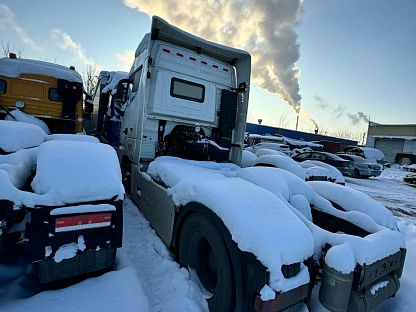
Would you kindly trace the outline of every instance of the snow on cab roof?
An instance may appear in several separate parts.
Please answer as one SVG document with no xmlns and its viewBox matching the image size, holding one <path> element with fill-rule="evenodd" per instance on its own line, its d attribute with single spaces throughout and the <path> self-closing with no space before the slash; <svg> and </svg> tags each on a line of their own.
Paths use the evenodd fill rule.
<svg viewBox="0 0 416 312">
<path fill-rule="evenodd" d="M 82 79 L 79 73 L 67 67 L 57 64 L 50 63 L 36 60 L 26 59 L 20 59 L 0 58 L 0 66 L 1 70 L 0 75 L 1 76 L 12 78 L 18 78 L 22 74 L 34 74 L 41 75 L 67 80 L 73 82 L 82 83 Z"/>
</svg>

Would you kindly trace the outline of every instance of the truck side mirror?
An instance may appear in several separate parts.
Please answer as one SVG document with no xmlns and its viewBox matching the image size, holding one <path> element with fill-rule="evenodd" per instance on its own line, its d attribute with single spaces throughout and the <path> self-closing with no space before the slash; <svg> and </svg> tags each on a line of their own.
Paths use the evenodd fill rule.
<svg viewBox="0 0 416 312">
<path fill-rule="evenodd" d="M 117 85 L 117 88 L 115 97 L 117 101 L 121 102 L 123 104 L 127 101 L 128 87 L 129 80 L 127 79 L 121 79 Z"/>
</svg>

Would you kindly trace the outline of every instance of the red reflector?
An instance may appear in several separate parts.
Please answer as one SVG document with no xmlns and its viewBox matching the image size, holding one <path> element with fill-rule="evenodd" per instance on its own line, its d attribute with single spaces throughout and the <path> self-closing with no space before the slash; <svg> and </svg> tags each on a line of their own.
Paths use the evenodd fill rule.
<svg viewBox="0 0 416 312">
<path fill-rule="evenodd" d="M 177 53 L 177 56 L 183 57 L 183 54 L 179 53 Z"/>
<path fill-rule="evenodd" d="M 196 58 L 190 57 L 189 59 L 193 61 L 196 61 Z"/>
<path fill-rule="evenodd" d="M 112 213 L 101 213 L 99 214 L 85 215 L 81 215 L 66 217 L 57 218 L 55 222 L 55 231 L 58 232 L 86 229 L 100 227 L 110 226 L 112 217 Z"/>
<path fill-rule="evenodd" d="M 201 61 L 202 64 L 207 65 L 207 62 L 203 61 Z"/>
<path fill-rule="evenodd" d="M 229 70 L 225 68 L 223 68 L 223 71 L 228 72 Z"/>
<path fill-rule="evenodd" d="M 164 52 L 170 53 L 170 50 L 164 48 L 163 51 Z"/>
<path fill-rule="evenodd" d="M 218 68 L 218 66 L 217 65 L 213 65 L 214 68 Z"/>
</svg>

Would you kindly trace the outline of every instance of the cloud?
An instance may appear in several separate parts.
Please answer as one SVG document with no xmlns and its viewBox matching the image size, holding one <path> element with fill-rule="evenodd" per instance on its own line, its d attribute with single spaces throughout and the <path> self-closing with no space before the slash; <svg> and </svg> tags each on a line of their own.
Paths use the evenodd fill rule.
<svg viewBox="0 0 416 312">
<path fill-rule="evenodd" d="M 23 43 L 29 46 L 33 49 L 40 51 L 44 50 L 38 45 L 35 42 L 17 22 L 16 22 L 14 13 L 13 13 L 7 5 L 0 5 L 0 29 L 7 30 L 7 29 L 11 29 L 16 32 L 19 37 Z"/>
<path fill-rule="evenodd" d="M 121 66 L 122 70 L 129 72 L 132 65 L 134 61 L 134 56 L 135 52 L 131 50 L 126 50 L 124 51 L 116 54 L 116 57 L 119 65 Z"/>
<path fill-rule="evenodd" d="M 87 57 L 80 43 L 76 43 L 70 36 L 69 34 L 65 32 L 60 29 L 55 28 L 50 31 L 50 36 L 57 46 L 63 50 L 68 51 L 72 53 L 86 65 L 91 65 L 96 64 L 95 61 Z"/>
<path fill-rule="evenodd" d="M 355 125 L 362 121 L 365 122 L 369 122 L 369 118 L 364 113 L 359 111 L 357 114 L 352 114 L 348 113 L 347 115 L 350 119 L 353 125 Z"/>
<path fill-rule="evenodd" d="M 340 118 L 343 114 L 345 109 L 346 108 L 340 105 L 338 105 L 338 107 L 334 109 L 332 113 L 336 118 Z"/>
<path fill-rule="evenodd" d="M 300 69 L 295 65 L 300 57 L 300 46 L 297 41 L 298 37 L 295 29 L 299 24 L 303 9 L 303 0 L 220 0 L 193 0 L 189 1 L 175 0 L 123 0 L 125 5 L 145 13 L 150 16 L 155 15 L 160 16 L 177 27 L 208 40 L 230 46 L 247 50 L 252 55 L 252 78 L 260 88 L 276 95 L 281 99 L 287 102 L 296 113 L 316 125 L 314 119 L 301 108 L 301 98 L 299 85 Z"/>
</svg>

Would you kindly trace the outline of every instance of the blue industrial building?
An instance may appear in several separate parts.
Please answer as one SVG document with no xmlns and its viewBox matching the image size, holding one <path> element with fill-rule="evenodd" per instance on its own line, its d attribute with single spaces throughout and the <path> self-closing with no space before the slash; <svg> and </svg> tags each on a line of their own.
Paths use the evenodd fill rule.
<svg viewBox="0 0 416 312">
<path fill-rule="evenodd" d="M 318 134 L 302 132 L 293 130 L 285 129 L 257 124 L 247 123 L 246 126 L 246 132 L 251 134 L 272 135 L 281 135 L 293 139 L 306 141 L 313 142 L 330 142 L 339 143 L 341 148 L 348 146 L 357 146 L 358 141 L 348 140 Z"/>
</svg>

